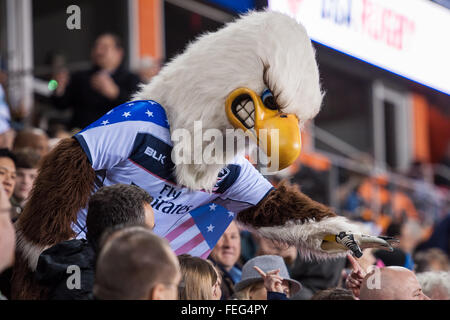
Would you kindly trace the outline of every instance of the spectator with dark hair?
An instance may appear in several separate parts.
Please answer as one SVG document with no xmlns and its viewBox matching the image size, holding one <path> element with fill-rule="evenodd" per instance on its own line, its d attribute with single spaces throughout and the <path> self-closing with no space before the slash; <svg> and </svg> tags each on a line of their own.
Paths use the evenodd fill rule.
<svg viewBox="0 0 450 320">
<path fill-rule="evenodd" d="M 17 159 L 16 169 L 16 183 L 11 201 L 12 207 L 13 221 L 17 220 L 18 217 L 23 210 L 25 204 L 31 191 L 35 178 L 37 177 L 38 165 L 41 158 L 40 154 L 36 151 L 30 148 L 24 148 L 14 153 Z"/>
<path fill-rule="evenodd" d="M 311 298 L 311 300 L 356 300 L 351 291 L 347 289 L 339 288 L 330 288 L 332 289 L 327 289 L 316 292 Z"/>
<path fill-rule="evenodd" d="M 8 198 L 10 200 L 13 194 L 16 182 L 16 164 L 17 160 L 15 155 L 11 151 L 7 149 L 0 149 L 0 184 L 1 182 Z"/>
<path fill-rule="evenodd" d="M 46 250 L 40 255 L 34 277 L 45 287 L 42 298 L 62 300 L 83 299 L 89 299 L 93 289 L 96 257 L 98 252 L 99 240 L 105 231 L 115 226 L 145 225 L 154 228 L 154 218 L 153 211 L 150 205 L 152 198 L 145 190 L 133 185 L 119 184 L 100 188 L 89 200 L 87 219 L 87 240 L 74 239 L 60 243 Z M 68 289 L 67 282 L 69 277 L 68 268 L 74 264 L 80 269 L 81 275 L 80 286 L 72 289 Z"/>
<path fill-rule="evenodd" d="M 100 238 L 106 229 L 119 225 L 146 225 L 153 229 L 154 227 L 154 214 L 151 205 L 153 198 L 144 190 L 137 186 L 133 185 L 116 184 L 111 186 L 101 188 L 89 199 L 88 212 L 86 219 L 87 231 L 87 239 L 96 249 Z"/>
<path fill-rule="evenodd" d="M 181 277 L 179 264 L 177 258 L 166 240 L 155 235 L 152 231 L 142 227 L 129 227 L 115 232 L 109 236 L 99 254 L 96 270 L 96 277 L 93 292 L 94 298 L 100 300 L 176 300 L 178 296 L 178 288 Z"/>
<path fill-rule="evenodd" d="M 61 70 L 54 77 L 58 84 L 58 86 L 53 97 L 53 102 L 56 107 L 60 109 L 72 108 L 73 112 L 72 118 L 69 125 L 72 128 L 76 127 L 83 128 L 96 120 L 112 108 L 125 102 L 130 99 L 132 94 L 136 91 L 140 80 L 138 76 L 126 70 L 122 64 L 124 53 L 124 49 L 120 38 L 116 35 L 110 33 L 106 33 L 97 37 L 91 52 L 91 58 L 93 65 L 90 70 L 75 73 L 69 78 L 68 72 Z"/>
</svg>

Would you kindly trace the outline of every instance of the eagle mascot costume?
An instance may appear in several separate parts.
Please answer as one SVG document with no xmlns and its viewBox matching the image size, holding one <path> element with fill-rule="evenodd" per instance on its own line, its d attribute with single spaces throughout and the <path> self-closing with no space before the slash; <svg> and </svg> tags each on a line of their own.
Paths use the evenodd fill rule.
<svg viewBox="0 0 450 320">
<path fill-rule="evenodd" d="M 24 299 L 40 297 L 34 287 L 33 275 L 40 253 L 47 248 L 65 240 L 85 237 L 86 209 L 90 196 L 102 186 L 120 183 L 135 184 L 143 188 L 154 198 L 155 232 L 163 237 L 191 211 L 205 204 L 221 206 L 234 213 L 236 220 L 245 227 L 263 237 L 296 246 L 302 255 L 325 258 L 345 255 L 348 251 L 359 257 L 362 249 L 369 247 L 391 249 L 392 239 L 359 234 L 357 227 L 325 206 L 310 199 L 295 186 L 284 182 L 274 188 L 244 156 L 245 147 L 225 148 L 226 136 L 240 131 L 253 138 L 254 145 L 265 153 L 270 161 L 276 161 L 278 169 L 285 168 L 298 158 L 301 146 L 300 130 L 303 124 L 319 112 L 323 95 L 320 87 L 319 74 L 312 45 L 303 26 L 290 17 L 280 13 L 266 11 L 249 13 L 215 32 L 202 35 L 169 63 L 127 103 L 116 107 L 72 138 L 63 140 L 43 160 L 29 200 L 17 223 L 18 246 L 12 284 L 12 298 Z M 195 156 L 199 151 L 209 149 L 223 152 L 223 163 L 217 163 Z M 195 139 L 196 135 L 208 130 L 225 138 Z M 264 130 L 276 130 L 276 140 L 270 133 L 264 139 Z"/>
</svg>

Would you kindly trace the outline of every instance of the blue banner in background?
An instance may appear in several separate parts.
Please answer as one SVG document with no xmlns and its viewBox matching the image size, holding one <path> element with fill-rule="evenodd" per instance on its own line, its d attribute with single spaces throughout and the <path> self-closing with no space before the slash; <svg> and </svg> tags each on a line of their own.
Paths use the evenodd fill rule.
<svg viewBox="0 0 450 320">
<path fill-rule="evenodd" d="M 243 13 L 251 9 L 254 9 L 255 5 L 255 0 L 208 0 L 206 1 L 211 2 L 219 5 L 225 8 L 229 9 L 238 13 Z"/>
</svg>

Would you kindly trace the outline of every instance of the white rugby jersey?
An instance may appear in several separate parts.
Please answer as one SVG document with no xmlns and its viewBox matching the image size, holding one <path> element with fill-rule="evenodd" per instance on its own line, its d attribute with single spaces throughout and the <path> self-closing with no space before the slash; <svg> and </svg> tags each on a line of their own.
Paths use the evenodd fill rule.
<svg viewBox="0 0 450 320">
<path fill-rule="evenodd" d="M 185 215 L 192 210 L 208 203 L 216 203 L 235 213 L 258 203 L 266 196 L 273 187 L 253 166 L 249 161 L 242 157 L 237 157 L 233 163 L 223 168 L 219 174 L 213 193 L 202 191 L 194 191 L 176 184 L 173 174 L 174 165 L 171 159 L 172 143 L 170 137 L 169 124 L 163 107 L 153 100 L 127 102 L 115 108 L 74 136 L 85 151 L 96 174 L 95 190 L 101 187 L 119 183 L 128 184 L 134 184 L 146 190 L 154 199 L 152 205 L 155 215 L 155 233 L 163 237 Z M 86 226 L 86 208 L 78 213 L 78 222 L 72 226 L 78 238 L 85 238 Z"/>
</svg>

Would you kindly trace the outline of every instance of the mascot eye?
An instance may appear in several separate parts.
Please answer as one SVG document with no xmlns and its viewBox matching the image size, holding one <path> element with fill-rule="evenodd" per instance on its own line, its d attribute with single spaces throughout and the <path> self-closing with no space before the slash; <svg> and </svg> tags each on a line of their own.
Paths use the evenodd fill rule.
<svg viewBox="0 0 450 320">
<path fill-rule="evenodd" d="M 274 110 L 278 110 L 278 107 L 276 103 L 275 99 L 273 95 L 269 89 L 266 89 L 262 94 L 262 96 L 261 96 L 263 104 L 269 109 Z"/>
</svg>

